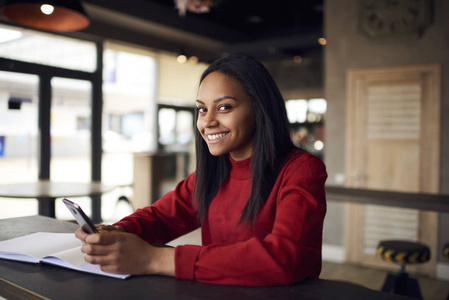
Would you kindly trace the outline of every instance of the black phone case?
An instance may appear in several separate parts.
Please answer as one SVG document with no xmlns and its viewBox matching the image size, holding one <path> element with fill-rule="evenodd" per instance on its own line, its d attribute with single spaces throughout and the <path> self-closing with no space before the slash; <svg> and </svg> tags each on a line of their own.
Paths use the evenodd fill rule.
<svg viewBox="0 0 449 300">
<path fill-rule="evenodd" d="M 64 197 L 63 201 L 76 220 L 77 222 L 84 231 L 89 234 L 94 233 L 98 233 L 98 231 L 91 220 L 84 212 L 79 205 L 65 198 Z"/>
</svg>

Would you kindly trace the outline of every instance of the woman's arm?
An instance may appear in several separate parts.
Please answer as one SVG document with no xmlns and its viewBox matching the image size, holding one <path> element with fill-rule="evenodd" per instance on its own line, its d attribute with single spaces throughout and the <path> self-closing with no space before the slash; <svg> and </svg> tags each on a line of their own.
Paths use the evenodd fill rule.
<svg viewBox="0 0 449 300">
<path fill-rule="evenodd" d="M 84 242 L 82 251 L 86 254 L 85 258 L 88 262 L 100 265 L 102 270 L 107 272 L 133 274 L 159 274 L 174 276 L 174 249 L 167 247 L 155 247 L 149 243 L 159 243 L 164 244 L 185 233 L 192 231 L 199 226 L 196 219 L 196 211 L 192 203 L 194 173 L 178 184 L 174 191 L 170 192 L 159 200 L 152 206 L 141 209 L 112 225 L 95 225 L 100 233 L 89 235 L 80 229 L 75 232 L 76 237 Z"/>
<path fill-rule="evenodd" d="M 181 181 L 174 190 L 168 193 L 158 200 L 152 205 L 138 210 L 137 211 L 112 225 L 119 225 L 125 228 L 127 232 L 133 233 L 150 243 L 156 243 L 165 244 L 174 239 L 196 229 L 201 225 L 197 221 L 197 210 L 193 203 L 193 193 L 195 174 L 194 172 L 185 179 Z"/>
</svg>

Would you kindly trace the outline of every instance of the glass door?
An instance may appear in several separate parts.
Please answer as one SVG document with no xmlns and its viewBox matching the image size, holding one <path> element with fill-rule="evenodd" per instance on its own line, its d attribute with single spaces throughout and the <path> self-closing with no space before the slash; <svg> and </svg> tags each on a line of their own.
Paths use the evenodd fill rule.
<svg viewBox="0 0 449 300">
<path fill-rule="evenodd" d="M 101 80 L 102 60 L 102 44 L 33 30 L 0 24 L 0 70 L 4 71 L 0 75 L 0 183 L 15 183 L 34 182 L 39 179 L 63 182 L 86 182 L 101 180 L 101 111 L 102 107 Z M 21 201 L 15 200 L 10 206 L 2 200 L 0 217 L 11 217 L 36 214 L 37 209 L 29 213 L 17 206 Z M 67 218 L 58 212 L 67 212 L 66 208 L 60 208 L 56 204 L 56 214 L 57 218 Z M 37 208 L 37 200 L 31 199 L 27 208 Z M 96 210 L 101 205 L 99 201 L 94 201 Z M 89 214 L 90 205 L 82 204 Z M 14 211 L 13 215 L 8 215 L 5 211 Z"/>
<path fill-rule="evenodd" d="M 52 181 L 77 182 L 90 182 L 91 168 L 91 102 L 92 84 L 88 81 L 55 77 L 51 79 L 52 93 L 51 116 L 51 174 L 50 178 Z"/>
<path fill-rule="evenodd" d="M 68 182 L 81 182 L 86 183 L 91 181 L 91 111 L 92 85 L 90 81 L 56 77 L 51 78 L 51 115 L 50 119 L 51 151 L 50 177 L 51 181 Z M 56 217 L 62 219 L 71 219 L 71 214 L 60 202 L 56 202 Z M 76 202 L 81 205 L 87 214 L 91 215 L 91 201 L 90 197 L 77 197 Z"/>
<path fill-rule="evenodd" d="M 35 181 L 38 176 L 38 93 L 39 78 L 35 75 L 16 73 L 12 72 L 0 71 L 0 184 L 4 184 Z M 11 199 L 5 198 L 1 200 L 0 218 L 37 214 L 37 202 L 33 199 Z"/>
<path fill-rule="evenodd" d="M 107 224 L 111 223 L 131 213 L 134 208 L 125 201 L 117 201 L 126 197 L 131 203 L 135 200 L 134 193 L 134 154 L 156 151 L 157 147 L 155 127 L 156 127 L 156 91 L 157 63 L 151 52 L 128 47 L 111 43 L 107 43 L 104 53 L 103 84 L 103 116 L 102 133 L 103 141 L 102 164 L 102 183 L 119 187 L 112 192 L 102 197 L 102 214 Z"/>
</svg>

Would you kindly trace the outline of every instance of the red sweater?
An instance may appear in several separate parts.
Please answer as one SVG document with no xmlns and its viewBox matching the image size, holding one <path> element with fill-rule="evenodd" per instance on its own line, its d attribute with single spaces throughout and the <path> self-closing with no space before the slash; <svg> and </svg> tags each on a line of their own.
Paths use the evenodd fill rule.
<svg viewBox="0 0 449 300">
<path fill-rule="evenodd" d="M 250 192 L 251 180 L 248 176 L 250 159 L 237 162 L 231 159 L 232 167 L 229 177 L 210 204 L 206 218 L 201 225 L 202 245 L 184 245 L 175 247 L 175 278 L 222 284 L 256 286 L 286 285 L 310 277 L 318 277 L 321 270 L 321 251 L 323 222 L 326 210 L 326 205 L 324 184 L 327 177 L 325 167 L 320 159 L 300 149 L 282 168 L 270 195 L 266 203 L 258 215 L 255 226 L 242 224 L 236 227 Z M 151 243 L 166 243 L 199 227 L 197 223 L 197 211 L 192 204 L 192 199 L 195 173 L 193 173 L 175 187 L 175 189 L 150 206 L 139 210 L 115 224 L 124 226 L 128 232 L 134 233 Z"/>
</svg>

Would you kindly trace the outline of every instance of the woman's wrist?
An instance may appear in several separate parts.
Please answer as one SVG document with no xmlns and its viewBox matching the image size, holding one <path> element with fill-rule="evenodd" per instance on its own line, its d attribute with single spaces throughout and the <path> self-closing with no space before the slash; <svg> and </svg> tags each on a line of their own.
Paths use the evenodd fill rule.
<svg viewBox="0 0 449 300">
<path fill-rule="evenodd" d="M 150 254 L 151 258 L 150 263 L 148 269 L 150 274 L 162 275 L 175 277 L 175 272 L 174 255 L 175 249 L 171 247 L 157 247 L 151 246 L 151 253 Z"/>
</svg>

